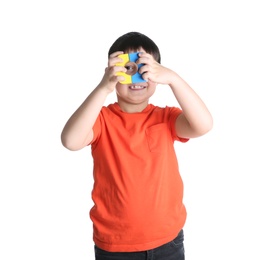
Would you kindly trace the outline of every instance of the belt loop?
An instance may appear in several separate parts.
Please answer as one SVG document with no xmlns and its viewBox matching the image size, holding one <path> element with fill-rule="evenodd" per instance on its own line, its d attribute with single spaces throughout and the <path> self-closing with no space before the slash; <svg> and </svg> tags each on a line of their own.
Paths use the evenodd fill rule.
<svg viewBox="0 0 259 260">
<path fill-rule="evenodd" d="M 154 253 L 153 255 L 154 251 L 153 248 L 152 250 L 148 250 L 146 251 L 147 253 L 147 260 L 153 260 L 153 257 Z"/>
</svg>

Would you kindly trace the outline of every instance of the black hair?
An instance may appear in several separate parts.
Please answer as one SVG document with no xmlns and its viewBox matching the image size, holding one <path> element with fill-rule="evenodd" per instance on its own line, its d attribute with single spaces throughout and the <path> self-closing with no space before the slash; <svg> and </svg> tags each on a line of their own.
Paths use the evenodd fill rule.
<svg viewBox="0 0 259 260">
<path fill-rule="evenodd" d="M 137 32 L 133 31 L 125 34 L 119 37 L 112 45 L 109 50 L 108 55 L 109 55 L 117 51 L 121 51 L 125 52 L 132 51 L 136 51 L 140 48 L 142 47 L 147 53 L 151 54 L 158 63 L 161 63 L 161 57 L 159 49 L 155 42 L 145 35 L 139 32 Z"/>
</svg>

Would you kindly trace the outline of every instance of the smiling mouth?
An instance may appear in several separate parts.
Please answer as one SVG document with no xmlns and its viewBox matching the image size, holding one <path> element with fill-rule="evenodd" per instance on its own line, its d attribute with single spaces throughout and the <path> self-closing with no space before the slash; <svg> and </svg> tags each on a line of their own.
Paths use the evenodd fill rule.
<svg viewBox="0 0 259 260">
<path fill-rule="evenodd" d="M 132 85 L 128 87 L 133 90 L 139 90 L 147 88 L 145 87 L 147 86 L 137 85 Z"/>
</svg>

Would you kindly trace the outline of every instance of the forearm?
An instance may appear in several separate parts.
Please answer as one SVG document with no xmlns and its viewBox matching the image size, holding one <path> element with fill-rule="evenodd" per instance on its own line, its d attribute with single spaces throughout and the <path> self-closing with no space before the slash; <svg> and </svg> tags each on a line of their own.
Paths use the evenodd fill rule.
<svg viewBox="0 0 259 260">
<path fill-rule="evenodd" d="M 61 140 L 63 145 L 67 148 L 71 150 L 78 150 L 82 148 L 88 144 L 92 139 L 92 129 L 95 122 L 98 116 L 108 94 L 107 90 L 101 86 L 97 86 L 92 92 L 72 115 L 67 122 L 64 127 L 61 136 Z"/>
<path fill-rule="evenodd" d="M 208 109 L 205 104 L 202 100 L 197 94 L 180 76 L 173 72 L 170 84 L 169 84 L 183 112 L 184 119 L 187 120 L 190 128 L 190 133 L 191 133 L 189 137 L 194 137 L 202 135 L 208 132 L 212 128 L 213 120 L 211 115 Z"/>
</svg>

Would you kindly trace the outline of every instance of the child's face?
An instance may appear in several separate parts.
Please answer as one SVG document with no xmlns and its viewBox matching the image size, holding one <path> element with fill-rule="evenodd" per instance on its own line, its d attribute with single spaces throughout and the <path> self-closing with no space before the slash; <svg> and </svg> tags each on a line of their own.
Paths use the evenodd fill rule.
<svg viewBox="0 0 259 260">
<path fill-rule="evenodd" d="M 119 105 L 121 103 L 129 105 L 142 105 L 144 109 L 144 107 L 148 104 L 149 99 L 154 93 L 156 89 L 157 83 L 150 81 L 148 82 L 135 83 L 129 84 L 125 84 L 117 83 L 116 87 L 116 91 Z M 142 49 L 136 50 L 136 51 L 141 52 L 145 52 L 145 50 L 141 48 Z M 128 53 L 134 52 L 136 52 L 135 51 L 131 51 Z"/>
</svg>

